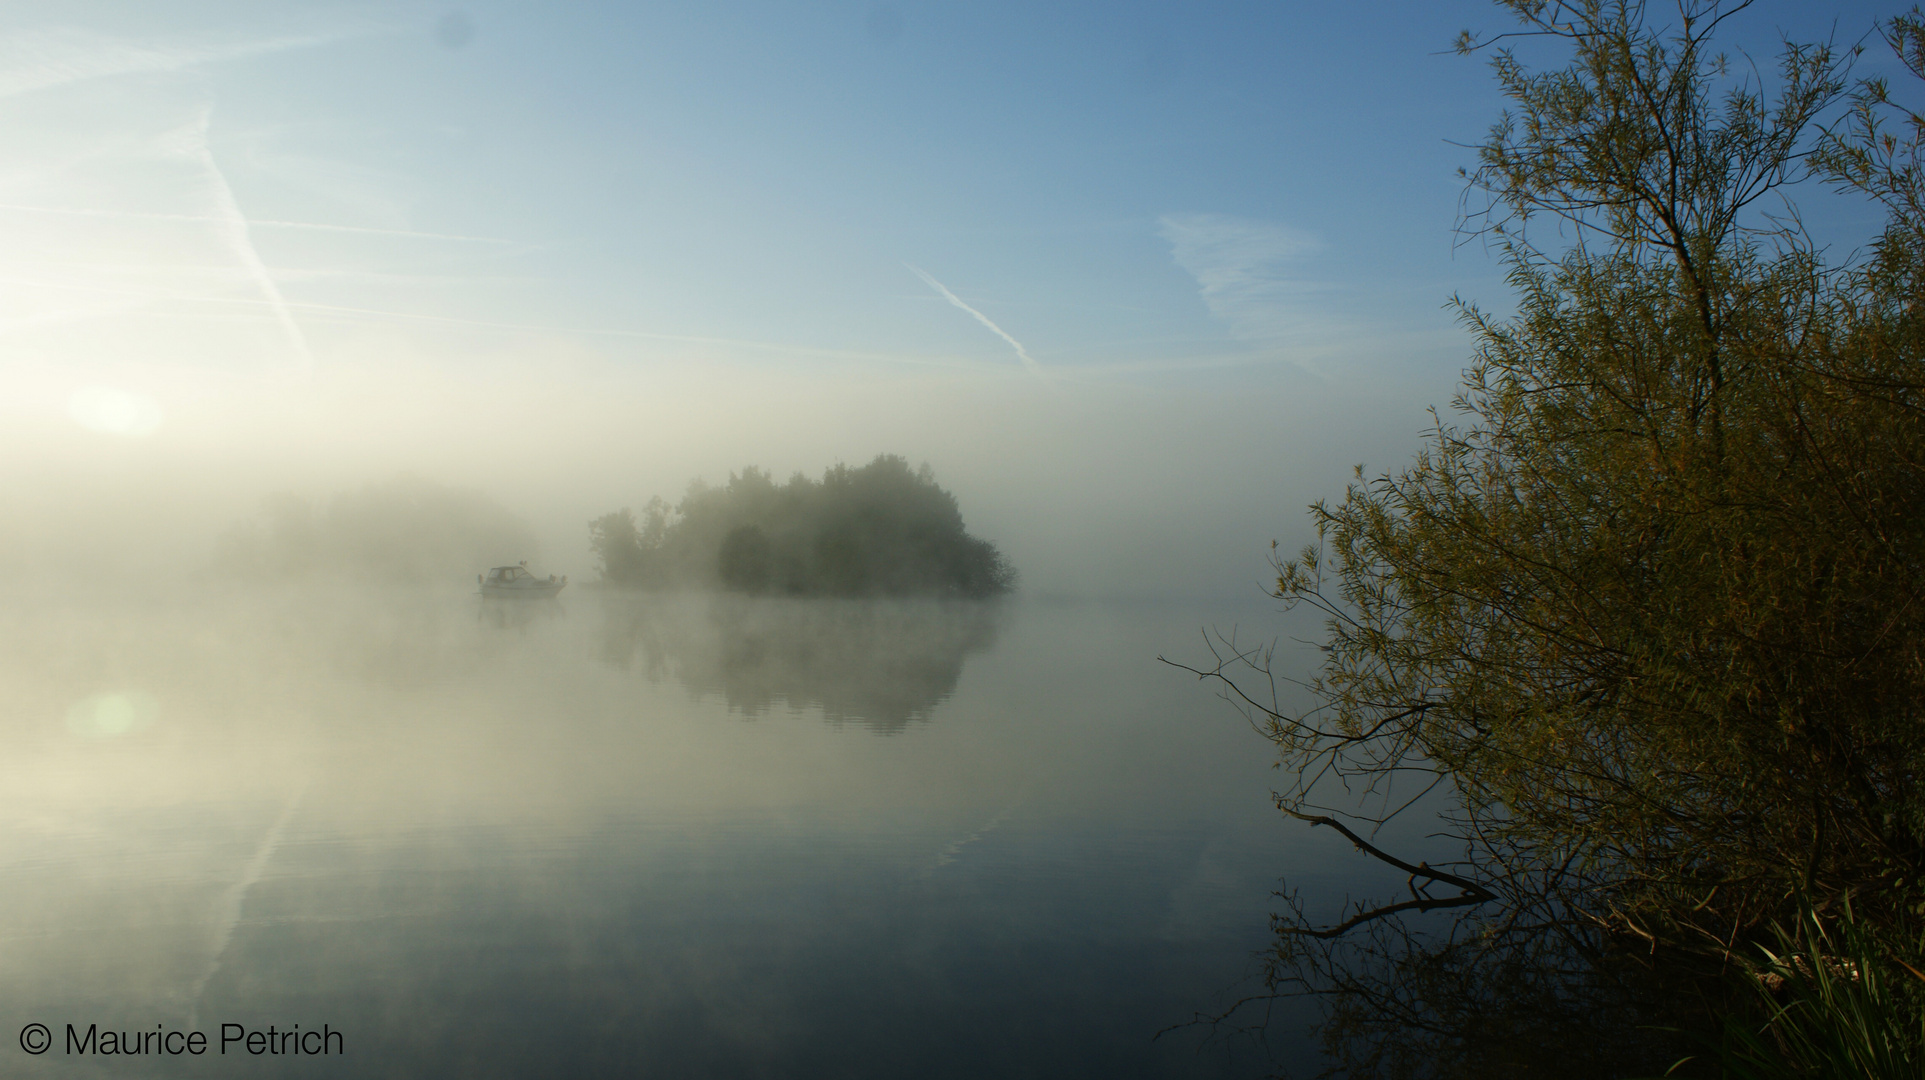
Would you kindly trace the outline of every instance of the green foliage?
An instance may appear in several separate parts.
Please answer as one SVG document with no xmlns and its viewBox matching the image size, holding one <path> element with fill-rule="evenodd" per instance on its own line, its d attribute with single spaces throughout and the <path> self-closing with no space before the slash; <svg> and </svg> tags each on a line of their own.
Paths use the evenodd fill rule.
<svg viewBox="0 0 1925 1080">
<path fill-rule="evenodd" d="M 798 473 L 779 486 L 764 472 L 751 466 L 717 489 L 696 481 L 674 509 L 658 498 L 651 501 L 639 523 L 627 509 L 590 522 L 591 546 L 602 562 L 605 582 L 652 588 L 713 585 L 748 593 L 851 596 L 928 594 L 985 597 L 1010 590 L 1016 574 L 993 544 L 967 534 L 955 497 L 938 486 L 927 466 L 915 471 L 899 456 L 883 455 L 863 467 L 833 466 L 817 482 Z"/>
<path fill-rule="evenodd" d="M 1519 304 L 1509 319 L 1459 304 L 1477 346 L 1450 423 L 1439 416 L 1415 460 L 1312 507 L 1318 541 L 1277 566 L 1279 598 L 1324 614 L 1328 633 L 1302 709 L 1286 707 L 1271 650 L 1218 649 L 1214 676 L 1281 748 L 1284 810 L 1385 821 L 1413 804 L 1407 778 L 1441 797 L 1460 861 L 1410 865 L 1357 845 L 1410 873 L 1410 899 L 1347 905 L 1336 920 L 1313 920 L 1292 891 L 1265 974 L 1271 993 L 1320 997 L 1334 1076 L 1622 1076 L 1661 1071 L 1693 1035 L 1713 1032 L 1721 1055 L 1684 1062 L 1674 1076 L 1919 1076 L 1918 922 L 1925 913 L 1925 306 L 1925 118 L 1825 46 L 1787 43 L 1770 78 L 1711 51 L 1713 32 L 1747 5 L 1683 0 L 1671 26 L 1650 27 L 1642 3 L 1504 1 L 1522 32 L 1461 47 L 1478 52 L 1516 36 L 1563 44 L 1572 62 L 1544 73 L 1495 48 L 1492 66 L 1511 103 L 1468 173 L 1471 231 L 1502 251 Z M 1802 229 L 1792 199 L 1829 194 L 1876 200 L 1889 214 L 1882 233 L 1838 263 Z M 1911 74 L 1925 79 L 1925 16 L 1916 10 L 1887 24 L 1886 38 Z M 1334 784 L 1379 796 L 1363 810 L 1313 806 Z M 1752 954 L 1767 956 L 1733 991 L 1728 974 Z"/>
<path fill-rule="evenodd" d="M 1721 1080 L 1914 1080 L 1925 1073 L 1925 974 L 1918 969 L 1925 956 L 1917 934 L 1878 932 L 1852 916 L 1849 907 L 1832 924 L 1808 907 L 1790 930 L 1773 925 L 1773 945 L 1758 948 L 1759 961 L 1741 965 L 1735 976 L 1743 984 L 1741 1001 L 1728 1016 L 1706 1064 L 1714 1065 Z M 1672 1071 L 1682 1074 L 1699 1061 L 1689 1058 Z"/>
<path fill-rule="evenodd" d="M 773 577 L 774 552 L 767 535 L 759 525 L 749 524 L 735 527 L 724 537 L 718 556 L 718 576 L 725 587 L 735 591 L 761 593 L 768 591 Z"/>
<path fill-rule="evenodd" d="M 1298 810 L 1331 773 L 1383 790 L 1393 776 L 1426 773 L 1453 795 L 1465 870 L 1521 908 L 1685 952 L 1760 929 L 1802 893 L 1823 902 L 1850 892 L 1874 922 L 1896 917 L 1925 861 L 1925 379 L 1925 227 L 1916 161 L 1925 122 L 1906 112 L 1902 140 L 1878 127 L 1890 94 L 1881 84 L 1848 85 L 1843 60 L 1826 47 L 1787 44 L 1771 84 L 1710 51 L 1711 34 L 1738 6 L 1686 2 L 1677 26 L 1649 28 L 1641 4 L 1515 2 L 1527 34 L 1563 40 L 1574 56 L 1567 68 L 1536 74 L 1506 50 L 1492 64 L 1515 109 L 1494 127 L 1468 182 L 1490 200 L 1473 221 L 1505 253 L 1520 309 L 1506 320 L 1460 306 L 1478 345 L 1450 425 L 1440 418 L 1410 466 L 1353 484 L 1342 501 L 1313 506 L 1319 542 L 1278 566 L 1278 596 L 1323 610 L 1330 633 L 1308 713 L 1266 708 L 1261 717 L 1298 784 L 1283 801 Z M 1891 224 L 1862 260 L 1829 265 L 1786 207 L 1813 177 L 1884 202 Z M 1895 22 L 1892 37 L 1925 74 L 1917 16 Z M 1550 252 L 1532 239 L 1532 220 L 1556 220 L 1568 245 Z"/>
</svg>

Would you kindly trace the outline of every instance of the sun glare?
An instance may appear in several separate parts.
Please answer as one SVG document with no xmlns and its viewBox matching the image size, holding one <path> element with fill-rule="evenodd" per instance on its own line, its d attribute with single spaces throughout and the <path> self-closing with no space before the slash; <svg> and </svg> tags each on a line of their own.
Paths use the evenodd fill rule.
<svg viewBox="0 0 1925 1080">
<path fill-rule="evenodd" d="M 133 438 L 149 435 L 160 427 L 164 415 L 158 404 L 145 396 L 107 386 L 91 386 L 76 390 L 69 398 L 68 411 L 73 420 L 87 430 L 103 434 Z"/>
<path fill-rule="evenodd" d="M 69 710 L 66 723 L 69 731 L 81 737 L 98 740 L 109 739 L 133 733 L 149 727 L 159 715 L 158 701 L 151 695 L 136 691 L 98 694 L 79 702 Z"/>
</svg>

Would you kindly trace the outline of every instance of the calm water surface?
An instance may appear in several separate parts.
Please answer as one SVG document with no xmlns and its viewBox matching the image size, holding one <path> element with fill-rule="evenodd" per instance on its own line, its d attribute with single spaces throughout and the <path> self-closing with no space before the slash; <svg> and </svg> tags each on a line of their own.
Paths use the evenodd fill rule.
<svg viewBox="0 0 1925 1080">
<path fill-rule="evenodd" d="M 74 593 L 17 599 L 0 617 L 0 715 L 11 751 L 0 763 L 0 1010 L 4 1075 L 657 1076 L 1257 1076 L 1306 1059 L 1297 1014 L 1278 1015 L 1266 1045 L 1206 1027 L 1156 1033 L 1251 993 L 1279 875 L 1300 883 L 1335 849 L 1277 820 L 1268 745 L 1193 680 L 1154 658 L 1198 655 L 1202 625 L 1262 627 L 1266 612 L 1173 604 L 873 604 L 573 595 L 561 603 L 487 608 L 461 592 L 202 592 L 147 597 Z M 208 1055 L 119 1059 L 66 1053 L 64 1027 L 204 1032 Z M 220 1055 L 220 1026 L 340 1031 L 338 1057 Z M 53 1049 L 31 1057 L 13 1034 L 30 1021 L 50 1027 Z"/>
</svg>

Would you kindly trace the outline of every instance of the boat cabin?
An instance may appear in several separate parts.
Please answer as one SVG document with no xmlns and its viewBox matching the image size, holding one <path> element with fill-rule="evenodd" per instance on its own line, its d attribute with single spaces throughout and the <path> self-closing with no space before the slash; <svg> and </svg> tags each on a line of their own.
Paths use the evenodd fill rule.
<svg viewBox="0 0 1925 1080">
<path fill-rule="evenodd" d="M 554 597 L 567 583 L 567 578 L 550 575 L 546 580 L 537 578 L 528 570 L 524 561 L 521 565 L 495 567 L 485 575 L 476 574 L 482 596 L 532 598 Z"/>
</svg>

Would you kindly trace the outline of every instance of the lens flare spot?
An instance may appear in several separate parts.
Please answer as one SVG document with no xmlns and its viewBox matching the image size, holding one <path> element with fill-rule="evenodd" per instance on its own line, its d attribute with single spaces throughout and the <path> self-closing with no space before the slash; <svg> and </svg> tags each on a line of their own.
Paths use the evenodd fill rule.
<svg viewBox="0 0 1925 1080">
<path fill-rule="evenodd" d="M 138 437 L 147 435 L 158 429 L 162 420 L 162 412 L 158 404 L 144 396 L 107 386 L 91 386 L 76 390 L 68 400 L 68 414 L 84 428 L 99 433 L 125 437 Z"/>
<path fill-rule="evenodd" d="M 66 723 L 70 731 L 84 738 L 95 739 L 110 739 L 134 733 L 152 725 L 159 713 L 158 701 L 151 695 L 140 692 L 113 692 L 95 695 L 76 704 L 69 710 Z"/>
</svg>

